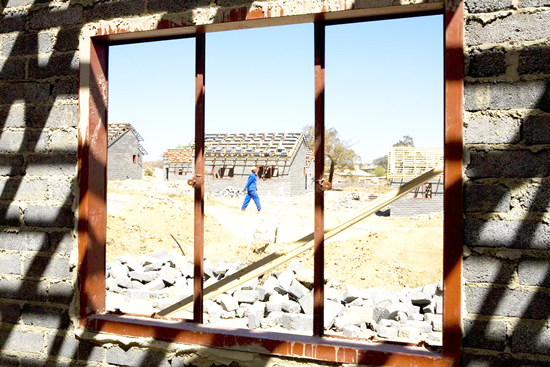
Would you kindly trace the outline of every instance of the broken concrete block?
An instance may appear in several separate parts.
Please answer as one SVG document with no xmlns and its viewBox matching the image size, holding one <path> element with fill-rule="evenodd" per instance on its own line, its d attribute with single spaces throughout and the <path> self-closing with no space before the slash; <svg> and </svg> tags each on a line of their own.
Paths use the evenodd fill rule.
<svg viewBox="0 0 550 367">
<path fill-rule="evenodd" d="M 288 292 L 288 290 L 290 287 L 294 279 L 294 275 L 292 271 L 282 271 L 277 277 L 279 283 L 277 288 L 276 286 L 276 290 L 280 293 Z"/>
<path fill-rule="evenodd" d="M 425 306 L 422 309 L 422 313 L 424 314 L 431 313 L 435 313 L 435 304 L 432 303 L 432 304 Z"/>
<path fill-rule="evenodd" d="M 436 303 L 435 313 L 438 314 L 443 314 L 443 298 L 441 297 L 440 296 Z"/>
<path fill-rule="evenodd" d="M 271 316 L 268 315 L 268 316 L 260 320 L 260 324 L 261 328 L 269 328 L 273 327 L 277 325 L 277 320 L 275 317 Z"/>
<path fill-rule="evenodd" d="M 142 289 L 140 288 L 144 285 L 140 282 L 135 280 L 132 280 L 128 289 Z"/>
<path fill-rule="evenodd" d="M 259 301 L 265 302 L 268 296 L 268 295 L 264 287 L 262 286 L 256 286 L 255 289 L 258 293 L 259 297 Z"/>
<path fill-rule="evenodd" d="M 146 290 L 130 289 L 129 289 L 126 294 L 125 300 L 126 302 L 137 300 L 144 300 L 149 298 L 150 292 Z M 127 298 L 129 300 L 127 301 L 126 300 Z"/>
<path fill-rule="evenodd" d="M 312 330 L 313 326 L 313 315 L 295 314 L 283 314 L 281 318 L 281 323 L 284 328 L 291 330 Z"/>
<path fill-rule="evenodd" d="M 258 279 L 259 278 L 255 277 L 246 282 L 242 284 L 242 288 L 240 289 L 247 290 L 255 290 L 258 285 Z"/>
<path fill-rule="evenodd" d="M 358 314 L 356 313 L 353 313 L 349 314 L 344 314 L 346 315 L 336 317 L 334 321 L 334 328 L 338 331 L 339 331 L 343 330 L 345 326 L 352 325 L 356 325 L 360 323 L 361 321 Z"/>
<path fill-rule="evenodd" d="M 155 279 L 159 276 L 159 273 L 155 272 L 151 272 L 131 271 L 129 273 L 130 279 L 139 281 L 142 283 L 146 283 L 150 282 Z"/>
<path fill-rule="evenodd" d="M 326 288 L 325 291 L 325 299 L 337 302 L 338 303 L 342 303 L 343 297 L 342 298 L 342 293 L 332 288 Z"/>
<path fill-rule="evenodd" d="M 110 277 L 106 279 L 106 289 L 110 291 L 116 292 L 120 292 L 121 288 L 118 285 L 114 278 Z"/>
<path fill-rule="evenodd" d="M 343 335 L 347 337 L 353 338 L 357 338 L 359 335 L 361 331 L 360 327 L 353 325 L 349 325 L 343 328 Z"/>
<path fill-rule="evenodd" d="M 275 311 L 268 314 L 269 317 L 273 317 L 276 320 L 277 324 L 282 324 L 282 320 L 281 322 L 282 317 L 285 313 L 281 311 L 279 312 Z"/>
<path fill-rule="evenodd" d="M 187 262 L 180 264 L 176 264 L 177 267 L 183 276 L 187 278 L 193 278 L 194 276 L 194 269 L 193 264 L 189 262 Z"/>
<path fill-rule="evenodd" d="M 214 267 L 213 270 L 213 275 L 217 277 L 225 275 L 228 270 L 229 270 L 230 266 L 231 265 L 223 261 L 219 261 Z"/>
<path fill-rule="evenodd" d="M 431 332 L 433 333 L 429 333 L 426 338 L 430 341 L 441 342 L 442 340 L 442 332 Z"/>
<path fill-rule="evenodd" d="M 437 319 L 433 319 L 431 322 L 432 327 L 433 331 L 438 332 L 442 332 L 443 324 L 442 320 Z"/>
<path fill-rule="evenodd" d="M 297 300 L 301 299 L 304 296 L 309 293 L 309 290 L 301 284 L 295 279 L 294 278 L 288 290 L 288 293 L 292 299 Z"/>
<path fill-rule="evenodd" d="M 215 319 L 221 318 L 222 312 L 223 312 L 223 308 L 219 305 L 214 302 L 207 305 L 204 305 L 204 312 L 208 314 L 210 318 Z"/>
<path fill-rule="evenodd" d="M 223 310 L 221 314 L 221 318 L 224 319 L 232 319 L 236 318 L 236 312 L 234 311 L 227 311 Z"/>
<path fill-rule="evenodd" d="M 145 271 L 156 271 L 160 270 L 164 262 L 152 256 L 148 256 L 143 259 L 142 265 Z"/>
<path fill-rule="evenodd" d="M 303 269 L 299 270 L 295 273 L 295 279 L 299 281 L 302 284 L 307 287 L 311 287 L 313 285 L 314 281 L 314 275 L 313 270 Z"/>
<path fill-rule="evenodd" d="M 430 295 L 431 296 L 435 295 L 436 291 L 437 291 L 438 285 L 436 284 L 430 284 L 428 285 L 424 285 L 422 288 L 422 292 Z"/>
<path fill-rule="evenodd" d="M 203 266 L 204 274 L 210 277 L 214 277 L 214 267 L 211 261 L 207 259 L 205 261 L 204 259 Z"/>
<path fill-rule="evenodd" d="M 259 300 L 259 292 L 256 290 L 239 290 L 234 293 L 233 296 L 238 302 L 239 304 L 242 303 L 249 303 L 251 304 Z"/>
<path fill-rule="evenodd" d="M 378 336 L 388 339 L 393 339 L 397 338 L 399 329 L 394 327 L 388 326 L 381 326 L 379 331 L 378 332 Z"/>
<path fill-rule="evenodd" d="M 314 307 L 313 302 L 313 294 L 309 293 L 299 299 L 299 303 L 302 309 L 305 314 L 312 315 Z"/>
<path fill-rule="evenodd" d="M 414 327 L 410 326 L 406 326 L 399 329 L 398 336 L 402 338 L 411 339 L 419 339 L 420 337 L 420 330 Z"/>
<path fill-rule="evenodd" d="M 349 289 L 345 291 L 342 296 L 344 302 L 346 303 L 350 303 L 358 298 L 363 298 L 361 297 L 363 293 L 363 292 L 359 290 L 355 289 Z"/>
<path fill-rule="evenodd" d="M 442 322 L 442 315 L 436 314 L 424 314 L 424 321 L 430 322 L 430 323 L 434 320 L 436 320 Z"/>
<path fill-rule="evenodd" d="M 162 289 L 166 286 L 165 285 L 161 278 L 157 278 L 152 281 L 146 284 L 141 287 L 145 290 L 148 290 L 153 291 Z"/>
<path fill-rule="evenodd" d="M 260 327 L 261 325 L 261 321 L 264 317 L 265 311 L 265 305 L 261 302 L 257 302 L 250 306 L 250 307 L 248 311 L 248 327 L 251 329 L 255 329 Z"/>
<path fill-rule="evenodd" d="M 335 317 L 342 315 L 345 310 L 345 306 L 340 303 L 329 300 L 325 300 L 324 305 L 324 328 L 327 330 L 331 328 L 334 323 Z"/>
<path fill-rule="evenodd" d="M 365 301 L 361 298 L 357 298 L 348 304 L 348 306 L 357 306 L 359 307 L 364 305 Z"/>
<path fill-rule="evenodd" d="M 301 263 L 299 259 L 295 258 L 289 262 L 289 264 L 288 268 L 295 273 L 300 270 L 304 269 L 304 267 Z"/>
<path fill-rule="evenodd" d="M 267 302 L 266 303 L 266 312 L 269 313 L 274 312 L 278 312 L 282 311 L 282 302 L 273 302 L 269 301 Z"/>
<path fill-rule="evenodd" d="M 431 295 L 428 294 L 423 292 L 410 292 L 408 296 L 408 297 L 411 301 L 413 305 L 421 306 L 425 306 L 430 304 L 431 302 Z"/>
<path fill-rule="evenodd" d="M 233 297 L 229 295 L 225 294 L 220 294 L 218 297 L 218 301 L 221 305 L 225 311 L 234 311 L 238 309 L 239 307 L 238 301 Z"/>
<path fill-rule="evenodd" d="M 276 290 L 275 291 L 275 287 L 277 287 L 279 282 L 274 276 L 269 276 L 265 281 L 263 284 L 263 286 L 266 291 L 269 295 L 278 294 Z"/>
<path fill-rule="evenodd" d="M 421 332 L 427 334 L 432 332 L 433 331 L 431 323 L 424 321 L 417 321 L 415 325 Z"/>
<path fill-rule="evenodd" d="M 122 288 L 128 288 L 128 289 L 133 287 L 132 282 L 129 277 L 117 277 L 119 278 L 114 278 L 118 286 Z"/>
<path fill-rule="evenodd" d="M 294 301 L 290 300 L 286 300 L 281 303 L 282 310 L 285 312 L 292 313 L 299 313 L 301 312 L 301 308 L 300 304 Z"/>
<path fill-rule="evenodd" d="M 110 274 L 115 280 L 119 278 L 127 278 L 128 276 L 128 269 L 126 265 L 123 265 L 119 263 L 113 263 L 110 269 Z"/>
<path fill-rule="evenodd" d="M 360 322 L 365 323 L 372 323 L 374 320 L 373 316 L 374 310 L 373 308 L 369 307 L 363 307 L 351 306 L 345 311 L 344 315 L 348 315 L 352 313 L 356 313 L 358 315 Z"/>
</svg>

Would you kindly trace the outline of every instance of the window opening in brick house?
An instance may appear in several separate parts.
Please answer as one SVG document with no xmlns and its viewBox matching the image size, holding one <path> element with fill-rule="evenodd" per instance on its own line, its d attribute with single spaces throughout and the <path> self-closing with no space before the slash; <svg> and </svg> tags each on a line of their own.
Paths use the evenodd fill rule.
<svg viewBox="0 0 550 367">
<path fill-rule="evenodd" d="M 208 288 L 246 266 L 292 245 L 312 232 L 314 221 L 313 190 L 322 183 L 314 180 L 312 97 L 313 28 L 312 24 L 207 34 L 206 63 L 207 73 L 205 155 L 205 191 L 204 288 Z M 428 160 L 432 142 L 442 146 L 442 116 L 442 67 L 441 16 L 327 27 L 327 104 L 325 140 L 325 181 L 332 182 L 332 190 L 325 191 L 325 228 L 331 228 L 358 209 L 442 162 Z M 399 217 L 399 200 L 379 209 L 377 215 L 326 241 L 325 329 L 327 334 L 370 339 L 427 338 L 428 330 L 433 344 L 437 345 L 441 323 L 441 266 L 432 263 L 434 257 L 442 259 L 442 206 L 428 212 Z M 151 160 L 152 179 L 145 185 L 127 180 L 109 181 L 108 207 L 115 208 L 108 220 L 108 309 L 148 315 L 193 295 L 193 228 L 185 225 L 173 234 L 172 229 L 192 222 L 192 190 L 186 181 L 194 178 L 195 128 L 184 122 L 194 120 L 191 106 L 184 117 L 178 111 L 176 129 L 167 128 L 167 135 L 178 137 L 176 141 L 163 142 L 160 164 Z M 257 328 L 311 335 L 313 322 L 313 253 L 309 251 L 204 303 L 203 323 L 238 328 Z M 123 203 L 122 210 L 135 203 L 147 210 L 164 204 L 177 212 L 178 223 L 170 223 L 159 230 L 150 227 L 150 213 L 142 213 L 144 221 L 116 217 L 116 194 L 134 196 Z M 262 209 L 257 213 L 253 194 L 245 212 L 241 209 L 252 168 L 257 175 L 256 183 Z M 402 146 L 413 148 L 416 161 L 426 161 L 411 168 L 404 157 L 400 162 L 396 152 Z M 388 32 L 388 39 L 373 45 L 371 34 L 387 34 L 374 28 L 384 24 L 401 32 Z M 422 269 L 409 267 L 406 257 L 417 254 L 431 261 Z M 388 57 L 399 60 L 410 56 L 415 47 L 418 60 L 405 68 L 388 62 Z M 255 38 L 264 40 L 265 49 L 251 55 L 244 52 Z M 406 114 L 383 108 L 383 100 L 396 99 Z M 194 42 L 180 40 L 185 56 L 193 62 Z M 416 231 L 430 240 L 427 249 L 409 240 Z M 193 318 L 190 307 L 169 315 L 178 318 Z M 439 90 L 417 90 L 427 80 L 439 85 Z M 268 94 L 276 84 L 283 84 L 287 94 L 280 100 L 282 93 Z M 117 237 L 114 229 L 119 218 L 125 226 L 124 236 Z M 135 121 L 129 128 L 137 137 L 145 125 Z M 420 110 L 424 118 L 415 122 L 413 131 L 401 121 L 412 122 Z M 110 88 L 117 88 L 116 68 L 111 67 Z M 116 94 L 110 94 L 110 116 L 116 108 Z M 368 55 L 357 52 L 357 44 L 367 45 Z M 193 92 L 192 73 L 188 73 L 185 79 Z M 179 95 L 179 99 L 193 102 L 194 96 Z M 373 141 L 388 143 L 376 151 Z M 427 141 L 428 148 L 414 147 L 415 143 Z M 420 94 L 428 107 L 411 97 Z M 249 65 L 263 65 L 256 75 Z M 123 256 L 116 256 L 117 245 L 126 251 Z M 372 72 L 384 75 L 385 81 L 376 80 Z M 414 89 L 401 88 L 405 80 L 412 85 Z M 231 185 L 216 179 L 232 177 Z M 379 44 L 391 45 L 394 51 L 390 52 Z M 164 97 L 166 104 L 174 100 L 172 95 Z M 233 160 L 232 166 L 215 162 Z M 146 142 L 156 141 L 143 133 Z M 257 112 L 249 106 L 260 106 Z M 238 83 L 231 83 L 238 74 Z M 111 60 L 118 56 L 111 52 Z M 339 65 L 354 60 L 350 65 Z"/>
<path fill-rule="evenodd" d="M 192 293 L 192 264 L 194 219 L 193 214 L 193 190 L 186 182 L 192 173 L 190 165 L 192 151 L 186 147 L 194 133 L 194 39 L 178 40 L 115 46 L 109 48 L 108 172 L 107 211 L 107 246 L 106 308 L 111 311 L 118 309 L 128 313 L 149 315 Z M 191 313 L 182 311 L 176 315 L 183 318 L 193 318 Z M 128 165 L 130 159 L 136 164 Z"/>
<path fill-rule="evenodd" d="M 303 171 L 314 168 L 306 162 L 307 146 L 301 128 L 312 121 L 313 70 L 312 66 L 313 44 L 313 25 L 308 24 L 206 34 L 205 139 L 205 172 L 214 172 L 213 179 L 207 174 L 205 185 L 205 236 L 204 251 L 205 287 L 213 285 L 253 262 L 261 260 L 289 246 L 313 230 L 313 201 L 312 190 L 306 191 L 303 185 Z M 220 295 L 213 300 L 205 300 L 203 320 L 208 324 L 227 327 L 297 333 L 305 335 L 312 335 L 312 301 L 313 263 L 311 258 L 299 257 Z M 229 166 L 232 170 L 231 181 L 225 180 Z M 215 228 L 219 228 L 219 233 L 209 232 Z M 252 176 L 254 183 L 246 186 Z M 259 200 L 260 212 L 256 204 L 255 199 Z M 243 210 L 245 200 L 248 206 Z M 304 314 L 302 307 L 309 311 Z"/>
<path fill-rule="evenodd" d="M 332 228 L 369 205 L 373 206 L 396 189 L 443 162 L 443 44 L 441 15 L 394 20 L 388 20 L 331 26 L 326 28 L 326 97 L 325 180 L 332 180 L 332 190 L 325 191 L 325 228 Z M 377 212 L 343 232 L 325 241 L 325 310 L 334 309 L 335 317 L 325 320 L 328 335 L 340 335 L 362 339 L 425 341 L 434 345 L 441 345 L 443 256 L 443 191 L 432 192 L 427 189 L 442 181 L 442 175 L 437 175 L 396 201 L 376 208 Z M 414 200 L 418 190 L 424 195 L 432 195 L 432 200 Z"/>
</svg>

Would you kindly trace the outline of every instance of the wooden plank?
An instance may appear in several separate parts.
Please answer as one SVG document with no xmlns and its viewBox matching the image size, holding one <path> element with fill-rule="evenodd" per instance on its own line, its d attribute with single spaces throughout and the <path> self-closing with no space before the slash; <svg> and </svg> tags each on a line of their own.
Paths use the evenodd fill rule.
<svg viewBox="0 0 550 367">
<path fill-rule="evenodd" d="M 210 299 L 228 290 L 263 274 L 310 249 L 314 246 L 313 232 L 293 244 L 262 259 L 232 274 L 216 283 L 205 288 L 203 294 L 204 299 Z M 325 230 L 324 240 L 332 238 L 346 229 L 358 223 L 382 208 L 397 200 L 424 183 L 437 176 L 443 172 L 443 165 L 438 165 L 407 183 L 396 189 L 391 191 L 363 208 L 350 214 L 343 219 L 342 223 L 331 229 Z M 168 316 L 182 309 L 192 306 L 194 297 L 190 296 L 160 311 L 157 315 L 164 316 Z"/>
</svg>

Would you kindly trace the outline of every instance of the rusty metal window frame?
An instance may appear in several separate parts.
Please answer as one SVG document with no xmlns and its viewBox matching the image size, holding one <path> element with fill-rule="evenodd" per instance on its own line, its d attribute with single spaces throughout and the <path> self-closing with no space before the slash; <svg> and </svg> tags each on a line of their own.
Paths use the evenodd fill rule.
<svg viewBox="0 0 550 367">
<path fill-rule="evenodd" d="M 79 130 L 78 178 L 80 194 L 78 230 L 79 266 L 78 274 L 80 326 L 86 330 L 138 337 L 150 337 L 165 341 L 261 352 L 284 356 L 303 357 L 336 362 L 375 365 L 413 365 L 459 366 L 462 338 L 461 327 L 462 184 L 462 178 L 463 12 L 462 1 L 447 0 L 444 9 L 434 3 L 432 10 L 399 11 L 395 13 L 366 15 L 359 11 L 319 14 L 308 16 L 285 17 L 193 27 L 143 32 L 129 32 L 123 29 L 112 29 L 90 39 L 90 64 L 81 65 L 89 75 L 88 121 L 81 123 Z M 444 64 L 445 73 L 444 120 L 445 125 L 444 266 L 444 321 L 442 354 L 434 353 L 422 348 L 389 342 L 368 344 L 356 340 L 323 337 L 324 263 L 324 197 L 320 187 L 315 188 L 314 258 L 314 320 L 313 335 L 309 337 L 299 335 L 245 330 L 225 330 L 201 324 L 203 315 L 204 201 L 205 51 L 205 32 L 274 25 L 314 22 L 315 118 L 315 178 L 317 182 L 323 178 L 324 144 L 324 122 L 325 28 L 330 25 L 382 19 L 389 19 L 433 14 L 444 14 L 445 53 Z M 105 268 L 107 157 L 107 96 L 108 74 L 107 65 L 109 45 L 143 42 L 184 37 L 196 38 L 195 115 L 195 170 L 194 291 L 193 302 L 194 320 L 172 321 L 147 318 L 142 315 L 123 315 L 105 314 Z"/>
</svg>

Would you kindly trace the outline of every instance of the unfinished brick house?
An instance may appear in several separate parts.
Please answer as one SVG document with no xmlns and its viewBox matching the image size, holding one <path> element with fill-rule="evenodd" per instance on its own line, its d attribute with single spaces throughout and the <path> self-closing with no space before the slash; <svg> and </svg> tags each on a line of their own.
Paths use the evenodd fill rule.
<svg viewBox="0 0 550 367">
<path fill-rule="evenodd" d="M 249 134 L 241 133 L 239 134 L 206 134 L 204 139 L 205 149 L 205 187 L 207 191 L 224 189 L 229 186 L 239 189 L 245 186 L 252 167 L 257 166 L 259 170 L 258 176 L 260 180 L 259 189 L 263 192 L 271 191 L 275 195 L 282 189 L 282 194 L 288 196 L 299 195 L 313 190 L 313 167 L 303 133 L 257 133 Z M 191 142 L 191 147 L 178 149 L 168 149 L 164 154 L 164 166 L 165 178 L 169 181 L 186 181 L 194 176 L 194 142 Z"/>
<path fill-rule="evenodd" d="M 530 0 L 264 1 L 229 0 L 195 1 L 135 0 L 91 1 L 61 1 L 3 0 L 0 24 L 0 172 L 2 184 L 0 244 L 0 365 L 180 366 L 184 365 L 295 366 L 327 365 L 544 366 L 550 365 L 550 226 L 547 219 L 550 199 L 550 3 L 546 0 Z M 203 291 L 200 283 L 195 283 L 195 320 L 187 322 L 105 313 L 105 257 L 107 154 L 107 58 L 109 45 L 185 36 L 197 39 L 197 143 L 204 134 L 204 38 L 208 32 L 296 23 L 314 22 L 316 45 L 311 67 L 316 71 L 315 115 L 318 131 L 323 131 L 324 27 L 345 22 L 417 16 L 427 14 L 443 14 L 445 41 L 445 171 L 443 349 L 433 351 L 419 346 L 323 338 L 323 272 L 316 271 L 315 291 L 314 336 L 303 336 L 208 328 L 200 324 Z M 323 223 L 317 223 L 315 261 L 317 268 L 323 265 Z M 200 204 L 203 172 L 195 172 L 196 197 Z M 322 187 L 316 186 L 317 209 L 322 208 Z M 316 159 L 316 178 L 322 178 L 322 160 Z M 198 255 L 194 274 L 202 275 L 201 259 Z M 323 157 L 320 143 L 316 155 Z M 201 217 L 201 205 L 194 206 Z M 201 228 L 194 232 L 200 240 Z"/>
<path fill-rule="evenodd" d="M 114 124 L 110 123 L 108 126 L 108 151 L 107 176 L 108 180 L 142 179 L 142 161 L 143 157 L 147 152 L 140 143 L 143 139 L 139 133 L 134 128 L 130 123 L 120 123 Z"/>
</svg>

